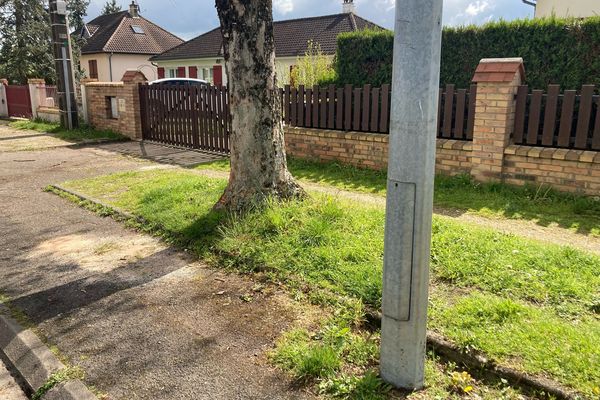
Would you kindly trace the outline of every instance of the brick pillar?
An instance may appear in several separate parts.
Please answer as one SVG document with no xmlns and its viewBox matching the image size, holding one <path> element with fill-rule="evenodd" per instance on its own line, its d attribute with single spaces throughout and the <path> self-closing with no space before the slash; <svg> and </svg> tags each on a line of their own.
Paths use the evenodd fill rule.
<svg viewBox="0 0 600 400">
<path fill-rule="evenodd" d="M 472 165 L 471 175 L 478 181 L 495 181 L 502 180 L 504 157 L 504 150 L 509 144 L 514 127 L 515 103 L 515 97 L 518 87 L 524 79 L 524 67 L 522 58 L 506 58 L 504 59 L 482 59 L 477 68 L 473 80 L 477 85 L 476 107 L 473 138 Z"/>
<path fill-rule="evenodd" d="M 38 116 L 38 108 L 45 105 L 46 95 L 45 88 L 46 84 L 44 79 L 28 79 L 28 84 L 32 111 L 33 119 L 36 119 Z"/>
<path fill-rule="evenodd" d="M 139 84 L 147 82 L 147 79 L 142 72 L 135 70 L 127 70 L 122 78 L 123 86 L 122 99 L 119 99 L 119 108 L 120 132 L 128 136 L 133 139 L 142 139 L 142 131 L 141 114 L 139 92 Z"/>
<path fill-rule="evenodd" d="M 6 90 L 5 86 L 9 85 L 8 84 L 8 80 L 6 79 L 0 79 L 0 117 L 7 117 L 9 116 L 8 112 L 8 108 L 6 94 Z"/>
</svg>

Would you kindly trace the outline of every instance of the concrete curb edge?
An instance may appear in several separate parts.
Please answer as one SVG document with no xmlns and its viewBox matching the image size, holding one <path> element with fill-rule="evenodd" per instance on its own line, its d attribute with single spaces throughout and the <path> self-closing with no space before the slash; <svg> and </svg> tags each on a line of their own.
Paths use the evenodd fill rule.
<svg viewBox="0 0 600 400">
<path fill-rule="evenodd" d="M 11 312 L 8 307 L 0 305 L 0 357 L 5 360 L 10 371 L 16 375 L 17 380 L 24 388 L 26 394 L 32 395 L 49 382 L 54 374 L 67 368 L 50 350 L 31 329 L 25 329 L 14 319 L 10 316 Z M 57 385 L 41 397 L 42 400 L 48 399 L 75 400 L 92 400 L 97 399 L 80 380 L 71 380 Z M 54 397 L 46 397 L 50 392 L 54 393 Z"/>
</svg>

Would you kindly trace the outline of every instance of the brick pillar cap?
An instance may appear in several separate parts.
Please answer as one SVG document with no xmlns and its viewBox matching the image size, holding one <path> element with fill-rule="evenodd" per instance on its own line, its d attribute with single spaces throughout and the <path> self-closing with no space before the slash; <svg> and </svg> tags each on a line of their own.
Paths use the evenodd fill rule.
<svg viewBox="0 0 600 400">
<path fill-rule="evenodd" d="M 28 84 L 45 84 L 45 80 L 43 79 L 34 78 L 30 78 L 29 80 L 28 78 Z"/>
<path fill-rule="evenodd" d="M 137 70 L 127 70 L 123 76 L 121 80 L 125 83 L 141 82 L 145 82 L 148 80 L 145 76 L 141 71 Z"/>
<path fill-rule="evenodd" d="M 82 78 L 80 81 L 81 84 L 85 84 L 94 82 L 98 82 L 98 79 L 94 78 Z"/>
<path fill-rule="evenodd" d="M 481 60 L 475 72 L 473 79 L 474 83 L 482 82 L 511 83 L 514 79 L 516 74 L 518 73 L 522 82 L 525 78 L 525 72 L 523 60 L 522 58 L 490 58 Z"/>
</svg>

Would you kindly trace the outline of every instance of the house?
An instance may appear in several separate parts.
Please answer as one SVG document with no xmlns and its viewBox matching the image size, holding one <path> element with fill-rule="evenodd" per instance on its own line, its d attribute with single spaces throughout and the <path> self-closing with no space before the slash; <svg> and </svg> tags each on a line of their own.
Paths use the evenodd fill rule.
<svg viewBox="0 0 600 400">
<path fill-rule="evenodd" d="M 553 16 L 561 18 L 567 17 L 584 18 L 595 16 L 600 16 L 600 0 L 536 0 L 524 0 L 525 3 L 535 6 L 535 17 L 538 18 L 552 17 Z"/>
<path fill-rule="evenodd" d="M 333 60 L 337 46 L 337 36 L 341 33 L 367 29 L 384 29 L 374 23 L 362 18 L 355 14 L 353 0 L 344 0 L 342 13 L 333 15 L 322 16 L 288 20 L 274 22 L 274 33 L 276 60 L 276 69 L 280 77 L 286 75 L 289 82 L 289 71 L 296 64 L 298 57 L 304 56 L 307 50 L 309 41 L 319 44 L 324 55 L 329 56 Z M 158 78 L 168 78 L 183 77 L 203 79 L 218 86 L 227 84 L 227 79 L 224 67 L 222 39 L 220 29 L 216 28 L 208 32 L 152 58 L 150 60 L 158 65 Z"/>
<path fill-rule="evenodd" d="M 139 12 L 139 6 L 133 1 L 128 11 L 99 16 L 86 24 L 83 28 L 81 34 L 85 42 L 81 49 L 80 63 L 87 77 L 109 82 L 120 80 L 126 70 L 135 69 L 142 71 L 150 80 L 157 79 L 157 68 L 149 61 L 150 57 L 160 54 L 178 45 L 183 44 L 183 40 L 174 35 L 141 16 Z"/>
</svg>

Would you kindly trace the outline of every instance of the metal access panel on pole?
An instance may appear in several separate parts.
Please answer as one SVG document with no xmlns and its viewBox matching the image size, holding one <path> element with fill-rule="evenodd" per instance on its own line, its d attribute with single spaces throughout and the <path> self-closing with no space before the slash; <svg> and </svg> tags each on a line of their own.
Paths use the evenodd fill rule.
<svg viewBox="0 0 600 400">
<path fill-rule="evenodd" d="M 396 0 L 396 8 L 389 157 L 382 311 L 381 354 L 380 366 L 382 379 L 397 387 L 411 389 L 423 388 L 426 347 L 426 332 L 432 215 L 441 48 L 441 32 L 442 0 Z"/>
<path fill-rule="evenodd" d="M 66 1 L 62 0 L 49 0 L 49 8 L 51 23 L 53 52 L 55 61 L 55 66 L 57 78 L 57 92 L 62 126 L 68 129 L 73 129 L 78 127 L 78 115 L 72 63 L 72 55 L 69 30 L 68 25 Z"/>
</svg>

